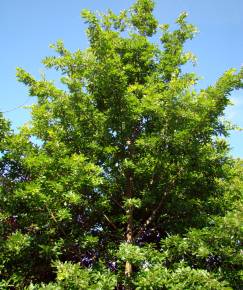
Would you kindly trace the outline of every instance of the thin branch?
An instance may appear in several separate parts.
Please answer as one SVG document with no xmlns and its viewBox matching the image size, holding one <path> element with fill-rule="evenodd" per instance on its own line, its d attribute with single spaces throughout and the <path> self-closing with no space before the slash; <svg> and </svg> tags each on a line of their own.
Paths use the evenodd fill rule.
<svg viewBox="0 0 243 290">
<path fill-rule="evenodd" d="M 65 237 L 66 235 L 66 234 L 63 229 L 63 228 L 59 226 L 59 224 L 54 214 L 51 209 L 46 205 L 48 204 L 45 204 L 45 206 L 47 210 L 50 215 L 51 219 L 55 222 L 56 225 L 57 223 L 57 226 L 63 234 Z"/>
<path fill-rule="evenodd" d="M 156 216 L 156 215 L 158 212 L 162 207 L 164 201 L 164 197 L 168 194 L 166 193 L 165 193 L 157 206 L 152 212 L 151 214 L 146 220 L 143 224 L 142 226 L 136 235 L 135 238 L 136 239 L 140 236 L 143 231 L 145 231 L 148 226 L 149 226 Z"/>
<path fill-rule="evenodd" d="M 164 201 L 165 198 L 168 194 L 171 188 L 174 186 L 176 179 L 173 179 L 170 185 L 167 186 L 167 188 L 164 193 L 159 203 L 152 212 L 151 214 L 146 220 L 143 224 L 139 231 L 138 232 L 135 238 L 138 238 L 145 229 L 149 226 L 156 216 L 156 215 L 161 208 L 162 208 Z M 178 175 L 180 172 L 179 170 L 179 172 Z"/>
<path fill-rule="evenodd" d="M 106 219 L 111 226 L 116 230 L 117 228 L 117 226 L 110 220 L 106 214 L 104 214 L 105 219 Z"/>
<path fill-rule="evenodd" d="M 115 199 L 112 197 L 111 200 L 123 210 L 125 210 L 123 206 Z"/>
</svg>

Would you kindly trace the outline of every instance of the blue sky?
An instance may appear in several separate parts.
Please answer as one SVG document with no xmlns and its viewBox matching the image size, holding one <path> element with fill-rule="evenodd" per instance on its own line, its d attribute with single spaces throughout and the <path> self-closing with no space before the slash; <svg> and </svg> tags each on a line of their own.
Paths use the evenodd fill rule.
<svg viewBox="0 0 243 290">
<path fill-rule="evenodd" d="M 33 98 L 28 97 L 27 89 L 21 84 L 17 82 L 15 75 L 16 67 L 20 66 L 38 78 L 44 70 L 41 61 L 45 56 L 53 54 L 48 45 L 59 39 L 63 40 L 67 48 L 73 51 L 79 48 L 86 48 L 88 44 L 85 34 L 85 26 L 80 17 L 80 11 L 84 8 L 104 11 L 109 8 L 117 12 L 128 7 L 134 2 L 131 0 L 118 1 L 112 0 L 12 0 L 0 0 L 0 33 L 1 37 L 0 56 L 0 111 L 8 111 L 23 104 L 29 105 L 35 102 Z M 161 23 L 173 23 L 180 12 L 185 11 L 189 13 L 189 21 L 198 27 L 199 33 L 195 39 L 187 44 L 186 48 L 196 54 L 198 58 L 198 66 L 194 70 L 203 78 L 200 84 L 202 88 L 214 83 L 221 74 L 229 68 L 234 67 L 238 69 L 243 65 L 243 0 L 157 0 L 156 3 L 155 14 Z M 243 90 L 232 93 L 231 98 L 235 105 L 227 110 L 226 115 L 234 122 L 243 128 Z M 20 108 L 3 114 L 11 120 L 14 128 L 18 127 L 29 119 L 29 115 L 26 109 Z M 232 155 L 236 157 L 243 157 L 243 131 L 241 132 L 232 132 L 230 139 L 232 150 Z M 56 78 L 55 74 L 47 72 L 47 77 Z"/>
</svg>

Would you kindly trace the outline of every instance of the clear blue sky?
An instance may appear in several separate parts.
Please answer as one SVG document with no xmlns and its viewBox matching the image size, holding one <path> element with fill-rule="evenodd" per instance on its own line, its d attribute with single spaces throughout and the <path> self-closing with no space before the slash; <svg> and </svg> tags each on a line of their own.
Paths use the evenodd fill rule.
<svg viewBox="0 0 243 290">
<path fill-rule="evenodd" d="M 88 43 L 85 34 L 85 26 L 80 17 L 80 11 L 84 8 L 104 11 L 110 7 L 116 12 L 129 7 L 133 2 L 132 0 L 117 1 L 113 0 L 15 0 L 0 0 L 0 33 L 1 37 L 0 56 L 0 111 L 9 110 L 26 102 L 30 105 L 35 100 L 28 97 L 27 89 L 16 81 L 15 70 L 17 66 L 22 67 L 38 78 L 43 68 L 41 61 L 42 57 L 53 54 L 48 45 L 59 39 L 63 40 L 67 48 L 73 50 L 87 47 Z M 187 48 L 196 54 L 198 58 L 198 65 L 194 70 L 204 78 L 201 82 L 202 88 L 215 82 L 220 75 L 227 69 L 233 67 L 239 69 L 243 62 L 243 0 L 157 0 L 155 14 L 161 23 L 172 23 L 181 11 L 187 11 L 189 15 L 189 21 L 197 26 L 200 32 L 194 40 L 187 44 Z M 235 105 L 227 110 L 227 116 L 243 128 L 243 90 L 233 93 L 231 97 Z M 233 157 L 243 157 L 243 131 L 231 133 L 230 141 Z M 29 115 L 25 109 L 19 109 L 3 114 L 11 120 L 14 128 L 18 127 L 29 119 Z M 48 73 L 49 78 L 55 78 L 55 74 Z"/>
</svg>

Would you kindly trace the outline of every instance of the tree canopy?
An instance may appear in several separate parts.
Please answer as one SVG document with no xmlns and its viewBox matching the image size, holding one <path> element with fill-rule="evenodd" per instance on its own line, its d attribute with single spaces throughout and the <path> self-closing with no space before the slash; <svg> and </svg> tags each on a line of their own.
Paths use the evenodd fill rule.
<svg viewBox="0 0 243 290">
<path fill-rule="evenodd" d="M 11 129 L 9 122 L 0 115 L 0 232 L 0 289 L 218 289 L 240 289 L 242 269 L 241 237 L 242 205 L 242 161 L 232 159 L 225 138 L 232 126 L 223 119 L 225 109 L 230 103 L 230 92 L 243 87 L 243 70 L 230 69 L 223 74 L 214 85 L 204 89 L 198 89 L 198 77 L 192 72 L 185 72 L 183 65 L 195 61 L 195 56 L 190 52 L 183 51 L 185 42 L 193 38 L 197 29 L 186 21 L 187 13 L 182 13 L 176 20 L 177 29 L 172 30 L 169 25 L 159 25 L 153 14 L 154 2 L 150 0 L 137 0 L 129 10 L 121 11 L 118 16 L 109 10 L 106 14 L 96 14 L 87 10 L 82 11 L 82 16 L 87 24 L 87 35 L 90 45 L 87 49 L 73 52 L 67 50 L 61 40 L 52 46 L 57 54 L 43 60 L 44 65 L 61 73 L 61 87 L 43 77 L 38 81 L 22 68 L 17 69 L 18 80 L 28 86 L 30 96 L 37 96 L 37 102 L 31 106 L 31 121 L 15 133 Z"/>
</svg>

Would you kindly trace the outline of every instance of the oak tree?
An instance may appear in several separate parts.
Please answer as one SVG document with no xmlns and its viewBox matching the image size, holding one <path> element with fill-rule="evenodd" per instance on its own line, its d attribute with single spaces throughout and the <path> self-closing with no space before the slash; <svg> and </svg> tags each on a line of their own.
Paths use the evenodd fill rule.
<svg viewBox="0 0 243 290">
<path fill-rule="evenodd" d="M 223 118 L 225 108 L 230 104 L 230 92 L 243 87 L 243 71 L 227 70 L 213 86 L 198 90 L 198 77 L 192 72 L 185 72 L 183 65 L 195 61 L 194 54 L 184 51 L 185 42 L 193 38 L 197 29 L 186 21 L 187 13 L 182 13 L 176 20 L 177 29 L 172 30 L 169 25 L 159 25 L 153 14 L 154 4 L 152 0 L 137 0 L 133 6 L 117 15 L 110 10 L 105 14 L 96 14 L 84 9 L 82 16 L 88 25 L 87 34 L 90 45 L 87 49 L 73 52 L 67 50 L 61 40 L 52 46 L 57 54 L 43 60 L 44 65 L 61 73 L 62 88 L 43 78 L 38 80 L 19 67 L 17 72 L 18 80 L 28 86 L 30 95 L 37 97 L 37 102 L 31 106 L 31 121 L 17 133 L 12 132 L 7 121 L 1 117 L 0 204 L 1 233 L 0 244 L 0 272 L 3 288 L 30 289 L 239 289 L 242 256 L 240 252 L 240 201 L 242 194 L 242 162 L 231 159 L 228 145 L 224 138 L 231 127 Z"/>
</svg>

